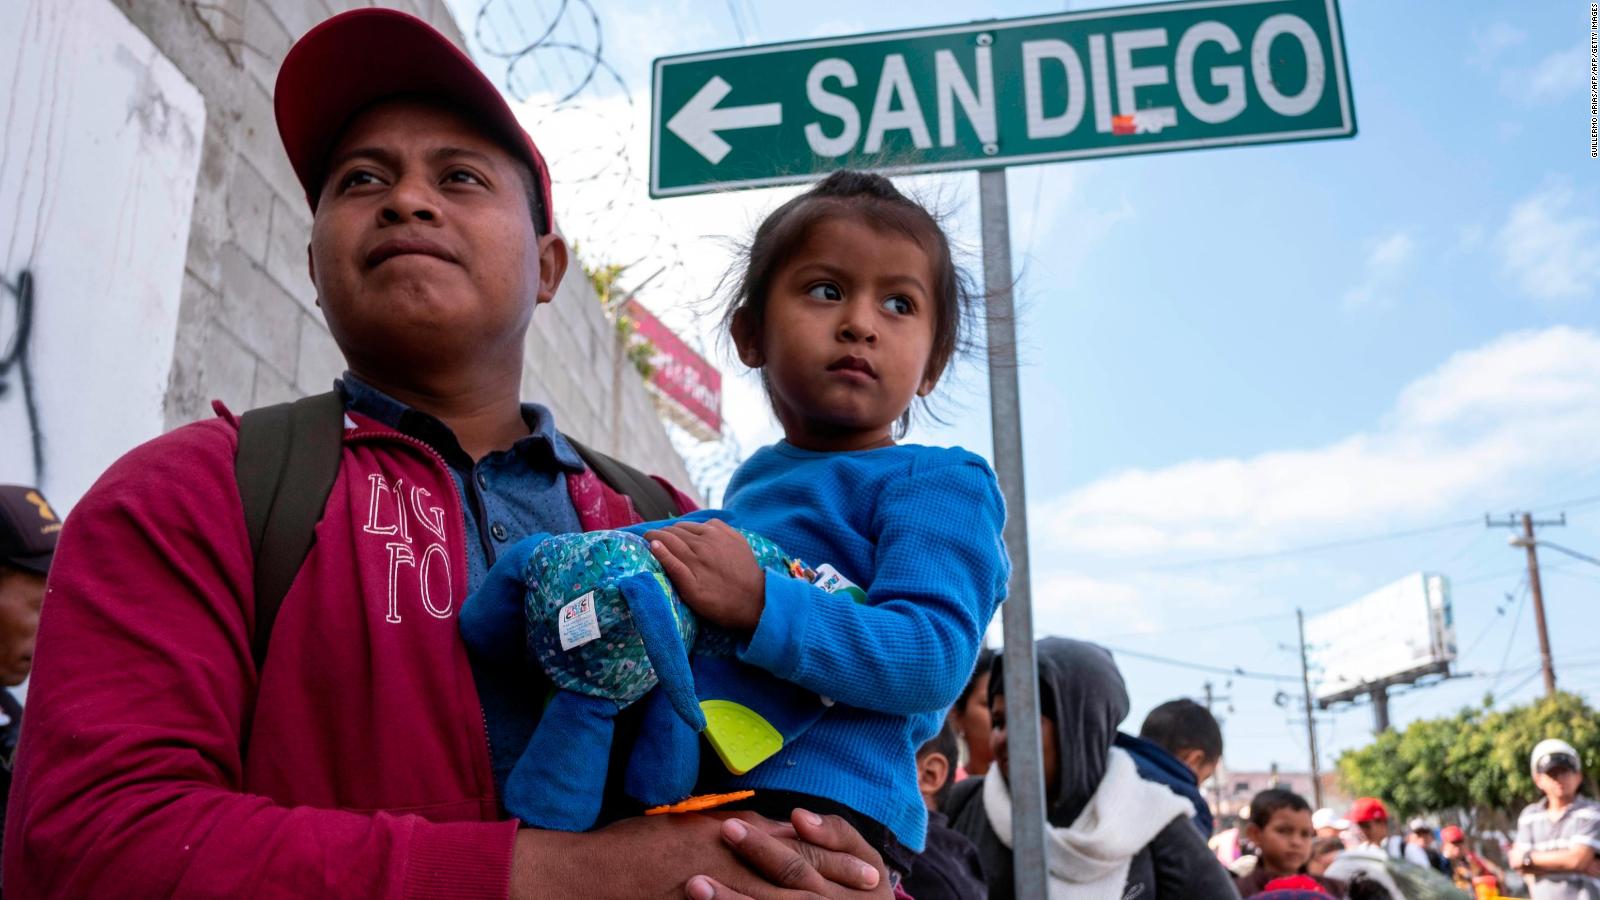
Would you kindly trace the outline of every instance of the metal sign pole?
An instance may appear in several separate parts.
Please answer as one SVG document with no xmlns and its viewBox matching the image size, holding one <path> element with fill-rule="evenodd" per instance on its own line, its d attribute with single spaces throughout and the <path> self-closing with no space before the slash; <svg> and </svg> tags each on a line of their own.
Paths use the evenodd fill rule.
<svg viewBox="0 0 1600 900">
<path fill-rule="evenodd" d="M 979 188 L 985 294 L 988 312 L 987 341 L 994 465 L 1008 512 L 1003 534 L 1012 564 L 1009 597 L 1003 605 L 1004 669 L 1010 785 L 1013 807 L 1012 826 L 1016 900 L 1044 900 L 1048 897 L 1045 861 L 1045 807 L 1036 662 L 1033 638 L 1020 407 L 1017 370 L 1009 218 L 1005 168 L 979 170 Z"/>
</svg>

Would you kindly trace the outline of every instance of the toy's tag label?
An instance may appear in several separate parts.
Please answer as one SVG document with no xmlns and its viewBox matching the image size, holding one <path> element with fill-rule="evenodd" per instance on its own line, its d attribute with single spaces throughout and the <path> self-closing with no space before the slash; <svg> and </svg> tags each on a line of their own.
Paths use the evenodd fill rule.
<svg viewBox="0 0 1600 900">
<path fill-rule="evenodd" d="M 594 603 L 594 592 L 590 591 L 567 604 L 560 610 L 558 621 L 558 630 L 562 649 L 566 651 L 598 639 L 601 635 Z"/>
<path fill-rule="evenodd" d="M 857 603 L 864 603 L 866 599 L 866 592 L 839 572 L 829 564 L 822 564 L 816 569 L 817 577 L 813 584 L 828 593 L 844 593 Z"/>
</svg>

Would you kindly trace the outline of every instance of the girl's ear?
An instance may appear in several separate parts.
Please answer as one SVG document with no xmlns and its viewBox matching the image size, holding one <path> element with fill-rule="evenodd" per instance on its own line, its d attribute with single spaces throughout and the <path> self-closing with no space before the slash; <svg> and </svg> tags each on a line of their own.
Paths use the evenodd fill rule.
<svg viewBox="0 0 1600 900">
<path fill-rule="evenodd" d="M 760 368 L 765 362 L 760 339 L 753 317 L 748 307 L 743 307 L 735 311 L 729 327 L 740 361 L 750 368 Z"/>
<path fill-rule="evenodd" d="M 925 377 L 919 385 L 916 392 L 917 397 L 926 397 L 934 390 L 942 374 L 943 366 L 941 366 L 936 370 L 931 369 L 925 373 Z"/>
</svg>

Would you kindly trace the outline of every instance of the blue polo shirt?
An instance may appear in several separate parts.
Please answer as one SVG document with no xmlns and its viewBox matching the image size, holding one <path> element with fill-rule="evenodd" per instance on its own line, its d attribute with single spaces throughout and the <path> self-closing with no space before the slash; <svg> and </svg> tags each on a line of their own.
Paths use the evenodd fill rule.
<svg viewBox="0 0 1600 900">
<path fill-rule="evenodd" d="M 557 430 L 551 412 L 540 404 L 526 403 L 520 408 L 530 433 L 509 447 L 472 460 L 448 426 L 438 418 L 410 407 L 347 372 L 336 383 L 347 408 L 422 441 L 439 453 L 451 470 L 461 498 L 467 542 L 468 592 L 478 590 L 500 550 L 533 533 L 568 533 L 583 530 L 567 489 L 566 474 L 582 472 L 586 467 L 572 446 Z M 545 700 L 545 677 L 536 665 L 520 664 L 513 670 L 468 654 L 486 721 L 497 797 L 502 796 L 505 781 L 531 736 Z"/>
</svg>

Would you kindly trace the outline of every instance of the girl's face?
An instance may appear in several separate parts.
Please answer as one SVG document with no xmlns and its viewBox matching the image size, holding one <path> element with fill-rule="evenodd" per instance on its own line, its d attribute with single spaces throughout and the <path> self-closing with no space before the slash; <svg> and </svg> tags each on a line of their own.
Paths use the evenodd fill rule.
<svg viewBox="0 0 1600 900">
<path fill-rule="evenodd" d="M 892 427 L 917 396 L 926 396 L 937 378 L 927 372 L 935 331 L 932 263 L 918 243 L 899 233 L 878 231 L 854 217 L 833 217 L 815 224 L 804 243 L 776 272 L 767 298 L 762 333 L 754 334 L 736 318 L 734 336 L 741 360 L 750 367 L 763 367 L 777 416 L 791 444 L 813 450 L 857 450 L 892 445 Z"/>
</svg>

